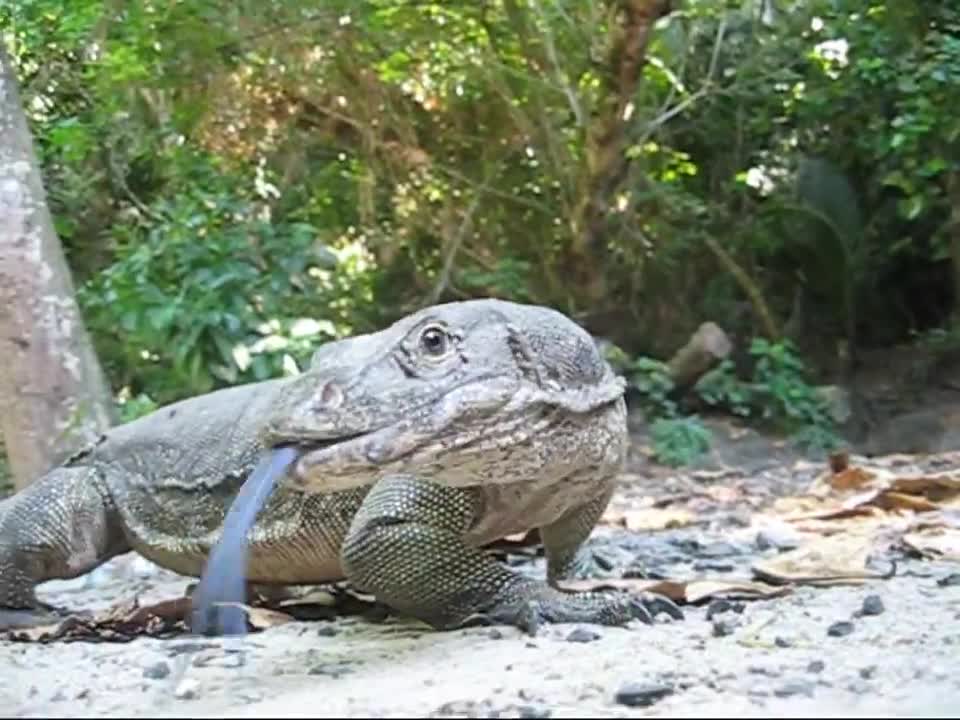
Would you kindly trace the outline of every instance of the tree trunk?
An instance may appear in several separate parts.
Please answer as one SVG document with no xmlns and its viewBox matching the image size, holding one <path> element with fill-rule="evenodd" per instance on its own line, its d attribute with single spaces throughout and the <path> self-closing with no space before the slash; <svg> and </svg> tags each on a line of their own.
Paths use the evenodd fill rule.
<svg viewBox="0 0 960 720">
<path fill-rule="evenodd" d="M 951 202 L 951 213 L 948 221 L 948 234 L 950 245 L 953 281 L 953 324 L 960 324 L 960 203 L 960 173 L 954 172 L 949 175 L 947 185 L 948 197 Z"/>
<path fill-rule="evenodd" d="M 0 243 L 0 393 L 0 426 L 16 489 L 21 488 L 72 453 L 97 438 L 113 421 L 110 393 L 75 300 L 72 279 L 46 201 L 39 165 L 22 106 L 11 60 L 0 45 Z"/>
<path fill-rule="evenodd" d="M 604 267 L 610 207 L 615 191 L 627 174 L 629 160 L 625 154 L 627 133 L 633 115 L 629 108 L 635 97 L 646 60 L 646 51 L 654 23 L 672 10 L 672 0 L 615 0 L 609 4 L 613 14 L 610 32 L 610 46 L 603 73 L 600 77 L 604 98 L 590 118 L 586 131 L 585 160 L 578 200 L 571 221 L 573 239 L 570 254 L 569 275 L 591 300 L 598 301 L 607 294 Z"/>
</svg>

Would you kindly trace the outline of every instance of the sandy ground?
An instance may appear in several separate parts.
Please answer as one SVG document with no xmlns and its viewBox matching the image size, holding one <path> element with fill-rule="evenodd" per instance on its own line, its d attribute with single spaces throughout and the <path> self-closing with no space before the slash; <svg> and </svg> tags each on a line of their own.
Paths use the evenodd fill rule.
<svg viewBox="0 0 960 720">
<path fill-rule="evenodd" d="M 546 717 L 695 716 L 699 717 L 832 716 L 955 716 L 960 706 L 960 568 L 955 564 L 904 558 L 895 578 L 856 585 L 820 588 L 798 587 L 782 598 L 684 605 L 685 619 L 624 627 L 546 626 L 533 638 L 510 628 L 482 628 L 440 633 L 407 619 L 389 618 L 383 623 L 354 616 L 328 621 L 290 622 L 236 640 L 184 636 L 165 640 L 143 637 L 128 643 L 56 642 L 52 644 L 0 642 L 0 706 L 8 716 L 257 717 Z M 610 527 L 599 527 L 590 542 L 590 557 L 604 557 L 614 569 L 636 562 L 666 568 L 672 573 L 749 578 L 749 561 L 760 552 L 744 525 L 710 517 L 709 508 L 703 510 L 705 521 L 691 527 L 652 533 L 633 533 Z M 48 601 L 76 608 L 100 609 L 137 594 L 144 603 L 181 596 L 189 581 L 126 555 L 84 578 L 42 586 L 41 596 Z M 751 472 L 764 483 L 748 496 L 786 491 L 755 467 Z M 523 572 L 542 573 L 541 558 L 516 561 Z M 621 503 L 647 490 L 626 487 L 618 497 Z M 678 487 L 663 481 L 657 492 L 676 494 Z"/>
<path fill-rule="evenodd" d="M 859 587 L 799 588 L 787 597 L 744 603 L 708 619 L 709 607 L 685 607 L 685 620 L 620 628 L 549 626 L 533 638 L 508 628 L 481 628 L 439 634 L 411 621 L 392 619 L 379 623 L 358 618 L 288 623 L 239 639 L 178 638 L 169 640 L 141 638 L 125 644 L 57 643 L 49 645 L 8 643 L 0 646 L 0 704 L 12 715 L 27 717 L 100 715 L 121 717 L 278 716 L 594 717 L 643 715 L 746 716 L 826 714 L 832 716 L 954 716 L 960 708 L 960 585 L 937 584 L 957 569 L 919 561 L 904 566 L 900 577 Z M 140 590 L 145 601 L 182 594 L 186 581 L 164 572 L 147 579 L 109 578 L 98 589 L 46 589 L 46 597 L 79 606 L 103 606 Z M 883 611 L 875 615 L 858 614 L 869 596 L 879 597 Z M 853 625 L 850 634 L 833 637 L 827 629 L 844 620 Z M 651 705 L 627 705 L 631 698 Z"/>
</svg>

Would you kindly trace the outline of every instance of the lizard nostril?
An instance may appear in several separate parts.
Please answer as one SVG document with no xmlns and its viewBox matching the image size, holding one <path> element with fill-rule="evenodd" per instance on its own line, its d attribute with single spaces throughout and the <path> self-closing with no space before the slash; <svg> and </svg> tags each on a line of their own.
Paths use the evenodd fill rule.
<svg viewBox="0 0 960 720">
<path fill-rule="evenodd" d="M 324 411 L 338 408 L 343 403 L 344 395 L 339 385 L 334 381 L 329 381 L 324 384 L 319 393 L 319 396 L 314 404 L 315 411 Z"/>
</svg>

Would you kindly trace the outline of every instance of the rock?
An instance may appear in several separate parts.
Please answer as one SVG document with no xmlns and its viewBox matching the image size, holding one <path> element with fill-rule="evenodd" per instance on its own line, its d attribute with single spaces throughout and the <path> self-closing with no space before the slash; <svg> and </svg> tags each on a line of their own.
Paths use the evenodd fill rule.
<svg viewBox="0 0 960 720">
<path fill-rule="evenodd" d="M 164 661 L 160 661 L 143 669 L 143 677 L 154 680 L 160 680 L 169 676 L 171 672 L 171 669 L 168 663 Z"/>
<path fill-rule="evenodd" d="M 937 585 L 940 587 L 945 587 L 960 586 L 960 573 L 952 573 L 937 580 Z"/>
<path fill-rule="evenodd" d="M 516 715 L 520 718 L 529 718 L 533 719 L 540 718 L 550 718 L 553 712 L 548 708 L 536 705 L 522 705 L 515 708 Z M 509 712 L 513 708 L 506 708 L 498 714 L 501 717 L 510 717 Z"/>
<path fill-rule="evenodd" d="M 846 688 L 851 692 L 857 694 L 866 694 L 870 692 L 870 688 L 868 684 L 863 681 L 858 679 L 849 684 Z"/>
<path fill-rule="evenodd" d="M 193 667 L 207 667 L 236 668 L 243 667 L 246 663 L 246 654 L 242 651 L 224 648 L 197 654 L 193 659 L 191 663 Z"/>
<path fill-rule="evenodd" d="M 699 553 L 701 557 L 714 559 L 728 557 L 741 554 L 740 549 L 729 543 L 720 541 L 711 543 L 700 548 Z"/>
<path fill-rule="evenodd" d="M 872 678 L 875 674 L 877 670 L 877 665 L 871 665 L 860 669 L 859 672 L 860 677 L 866 680 Z"/>
<path fill-rule="evenodd" d="M 731 572 L 734 570 L 734 565 L 727 563 L 707 560 L 695 562 L 693 567 L 696 572 L 716 572 L 720 573 Z"/>
<path fill-rule="evenodd" d="M 877 594 L 872 594 L 864 598 L 860 614 L 864 616 L 873 616 L 882 614 L 884 612 L 885 608 L 881 598 Z"/>
<path fill-rule="evenodd" d="M 601 637 L 600 633 L 595 630 L 581 627 L 578 627 L 568 634 L 566 638 L 566 642 L 583 643 L 591 642 L 597 640 Z"/>
<path fill-rule="evenodd" d="M 854 629 L 853 623 L 846 621 L 840 621 L 832 624 L 827 630 L 828 637 L 843 637 L 851 634 Z"/>
<path fill-rule="evenodd" d="M 724 599 L 716 599 L 709 604 L 706 613 L 706 618 L 709 622 L 717 615 L 730 611 L 733 611 L 734 605 L 731 601 Z"/>
<path fill-rule="evenodd" d="M 807 667 L 807 671 L 811 673 L 817 674 L 822 672 L 825 668 L 825 663 L 821 660 L 814 660 L 809 663 Z"/>
<path fill-rule="evenodd" d="M 490 639 L 495 640 L 499 640 L 503 639 L 504 635 L 502 631 L 498 628 L 494 628 L 489 630 L 487 634 Z"/>
<path fill-rule="evenodd" d="M 712 633 L 714 637 L 725 637 L 731 635 L 736 628 L 736 623 L 729 620 L 713 620 Z"/>
<path fill-rule="evenodd" d="M 195 699 L 199 695 L 200 687 L 199 683 L 197 680 L 190 678 L 184 678 L 177 686 L 174 691 L 174 697 L 178 699 L 185 700 Z"/>
<path fill-rule="evenodd" d="M 767 527 L 758 532 L 754 541 L 757 548 L 761 550 L 766 550 L 773 549 L 783 552 L 795 549 L 800 546 L 800 540 L 798 534 L 790 528 L 783 526 L 776 525 Z"/>
<path fill-rule="evenodd" d="M 332 637 L 337 635 L 339 631 L 337 627 L 331 624 L 325 624 L 320 626 L 317 630 L 317 636 L 322 637 Z"/>
<path fill-rule="evenodd" d="M 673 686 L 664 684 L 631 682 L 622 686 L 615 694 L 615 702 L 630 707 L 649 707 L 675 692 Z"/>
<path fill-rule="evenodd" d="M 807 681 L 799 680 L 800 681 L 788 682 L 774 689 L 773 694 L 780 698 L 785 698 L 800 695 L 808 697 L 812 697 L 814 689 L 813 684 Z"/>
</svg>

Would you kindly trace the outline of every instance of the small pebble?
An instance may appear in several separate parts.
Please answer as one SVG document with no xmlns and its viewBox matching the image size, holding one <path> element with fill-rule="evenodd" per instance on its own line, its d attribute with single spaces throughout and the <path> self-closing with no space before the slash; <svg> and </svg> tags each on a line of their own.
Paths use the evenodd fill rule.
<svg viewBox="0 0 960 720">
<path fill-rule="evenodd" d="M 699 561 L 694 563 L 693 569 L 698 572 L 715 572 L 722 573 L 731 572 L 735 569 L 733 564 L 716 561 Z"/>
<path fill-rule="evenodd" d="M 190 678 L 183 679 L 174 691 L 174 696 L 178 699 L 185 700 L 194 699 L 198 696 L 200 687 L 197 680 Z"/>
<path fill-rule="evenodd" d="M 784 684 L 778 687 L 774 691 L 774 695 L 780 698 L 785 698 L 799 695 L 803 695 L 809 697 L 813 696 L 813 685 L 805 681 L 797 681 Z"/>
<path fill-rule="evenodd" d="M 794 549 L 799 547 L 799 540 L 796 534 L 784 529 L 778 529 L 768 528 L 758 532 L 755 541 L 757 548 L 761 550 L 775 549 L 779 551 L 785 551 Z"/>
<path fill-rule="evenodd" d="M 811 673 L 821 673 L 825 669 L 825 665 L 824 661 L 820 660 L 814 660 L 809 663 L 807 667 L 807 671 Z"/>
<path fill-rule="evenodd" d="M 780 648 L 789 648 L 793 646 L 793 642 L 789 639 L 781 636 L 776 636 L 774 641 L 776 646 Z"/>
<path fill-rule="evenodd" d="M 840 621 L 832 624 L 827 630 L 828 637 L 841 637 L 849 635 L 853 632 L 854 628 L 853 623 L 846 621 Z"/>
<path fill-rule="evenodd" d="M 871 679 L 875 674 L 877 669 L 877 665 L 870 665 L 859 670 L 859 674 L 861 678 L 866 679 Z"/>
<path fill-rule="evenodd" d="M 317 636 L 324 637 L 332 637 L 337 635 L 339 631 L 338 631 L 337 627 L 332 624 L 325 624 L 318 627 L 317 632 Z"/>
<path fill-rule="evenodd" d="M 523 705 L 516 708 L 516 712 L 519 718 L 529 718 L 533 719 L 540 718 L 549 718 L 553 714 L 549 708 L 533 705 Z"/>
<path fill-rule="evenodd" d="M 727 557 L 740 554 L 740 551 L 736 547 L 729 543 L 720 541 L 709 544 L 699 549 L 698 553 L 701 557 L 710 558 L 718 558 Z"/>
<path fill-rule="evenodd" d="M 636 682 L 623 685 L 615 694 L 615 701 L 619 704 L 631 707 L 648 707 L 670 695 L 674 692 L 674 688 L 669 685 L 653 683 L 643 683 Z"/>
<path fill-rule="evenodd" d="M 735 624 L 727 620 L 714 620 L 712 626 L 712 633 L 714 637 L 725 637 L 731 635 L 735 629 Z"/>
<path fill-rule="evenodd" d="M 858 694 L 866 694 L 870 692 L 870 686 L 862 680 L 856 680 L 847 686 L 847 689 L 852 692 Z"/>
<path fill-rule="evenodd" d="M 164 661 L 160 661 L 143 669 L 143 677 L 154 680 L 164 679 L 170 675 L 171 671 L 169 664 Z"/>
<path fill-rule="evenodd" d="M 601 637 L 600 633 L 592 629 L 578 627 L 568 634 L 565 641 L 569 642 L 580 643 L 587 643 L 597 640 Z"/>
<path fill-rule="evenodd" d="M 960 573 L 952 573 L 936 581 L 939 587 L 943 587 L 960 586 Z"/>
<path fill-rule="evenodd" d="M 740 614 L 744 611 L 746 605 L 742 602 L 734 602 L 721 598 L 711 602 L 707 609 L 706 618 L 708 621 L 713 619 L 716 615 L 728 612 Z"/>
<path fill-rule="evenodd" d="M 875 593 L 864 598 L 863 604 L 861 610 L 861 614 L 864 616 L 874 616 L 882 614 L 885 609 L 882 599 Z"/>
<path fill-rule="evenodd" d="M 593 551 L 592 556 L 593 561 L 603 570 L 607 572 L 613 570 L 616 565 L 613 561 L 603 554 Z"/>
<path fill-rule="evenodd" d="M 729 600 L 723 599 L 718 599 L 711 602 L 708 607 L 706 613 L 706 619 L 710 622 L 714 617 L 714 616 L 725 612 L 732 611 L 734 605 Z"/>
</svg>

